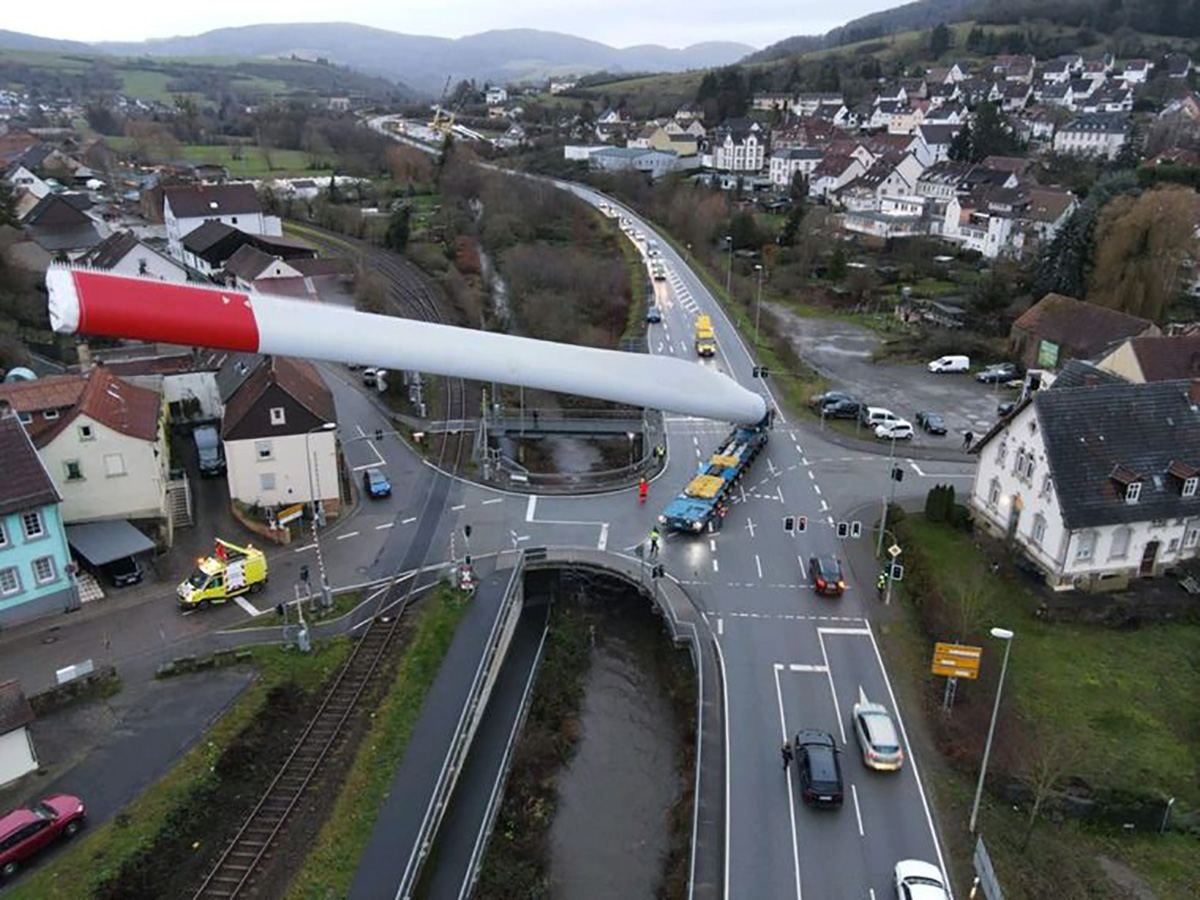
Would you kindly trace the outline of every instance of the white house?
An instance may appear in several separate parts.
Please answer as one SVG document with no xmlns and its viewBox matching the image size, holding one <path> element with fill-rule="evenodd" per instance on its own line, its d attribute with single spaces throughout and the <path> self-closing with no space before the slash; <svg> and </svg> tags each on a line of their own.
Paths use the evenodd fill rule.
<svg viewBox="0 0 1200 900">
<path fill-rule="evenodd" d="M 807 180 L 825 155 L 822 150 L 814 148 L 789 148 L 773 151 L 769 163 L 769 176 L 772 184 L 785 188 L 789 188 L 798 172 Z"/>
<path fill-rule="evenodd" d="M 713 146 L 713 167 L 721 171 L 758 173 L 765 166 L 766 135 L 758 123 L 745 119 L 734 119 L 726 122 L 715 131 Z"/>
<path fill-rule="evenodd" d="M 915 196 L 883 197 L 878 200 L 876 207 L 847 211 L 842 218 L 842 227 L 847 231 L 884 239 L 913 236 L 926 233 L 925 213 L 926 199 Z"/>
<path fill-rule="evenodd" d="M 20 683 L 15 680 L 0 682 L 0 787 L 5 785 L 38 768 L 38 760 L 28 727 L 34 720 L 33 711 L 21 688 Z"/>
<path fill-rule="evenodd" d="M 866 171 L 866 167 L 859 159 L 847 154 L 830 154 L 825 156 L 813 171 L 809 178 L 809 196 L 814 199 L 822 199 L 826 200 L 845 185 Z"/>
<path fill-rule="evenodd" d="M 282 224 L 278 217 L 265 214 L 254 185 L 247 183 L 216 184 L 170 186 L 164 189 L 163 213 L 170 253 L 177 258 L 183 258 L 182 242 L 184 237 L 207 222 L 217 222 L 234 227 L 245 233 L 278 237 L 282 235 Z"/>
<path fill-rule="evenodd" d="M 1127 85 L 1141 84 L 1146 82 L 1154 66 L 1153 62 L 1147 59 L 1131 59 L 1126 62 L 1120 77 Z"/>
<path fill-rule="evenodd" d="M 485 103 L 490 106 L 506 103 L 508 99 L 508 92 L 504 87 L 496 86 L 491 86 L 486 89 L 485 96 Z"/>
<path fill-rule="evenodd" d="M 84 255 L 79 261 L 94 268 L 104 269 L 120 275 L 142 276 L 175 283 L 182 283 L 188 280 L 187 270 L 181 263 L 157 251 L 140 240 L 131 231 L 116 231 Z"/>
<path fill-rule="evenodd" d="M 1200 381 L 1177 381 L 1131 384 L 1072 362 L 1051 388 L 1040 391 L 994 427 L 974 448 L 979 460 L 969 504 L 979 525 L 1007 540 L 1045 573 L 1048 584 L 1058 589 L 1123 587 L 1131 578 L 1154 576 L 1188 558 L 1197 556 L 1200 536 Z"/>
<path fill-rule="evenodd" d="M 218 382 L 226 387 L 222 436 L 226 453 L 228 486 L 231 498 L 249 507 L 272 509 L 312 500 L 316 496 L 328 514 L 335 514 L 340 508 L 338 448 L 335 430 L 336 416 L 332 394 L 314 366 L 307 361 L 278 357 L 256 358 L 232 357 L 218 376 Z"/>
<path fill-rule="evenodd" d="M 1075 118 L 1058 129 L 1053 139 L 1053 148 L 1056 153 L 1103 158 L 1110 160 L 1115 159 L 1129 136 L 1129 120 L 1120 114 L 1089 114 Z"/>
<path fill-rule="evenodd" d="M 53 191 L 51 185 L 22 164 L 15 164 L 4 174 L 4 179 L 12 185 L 16 192 L 23 190 L 27 192 L 38 201 Z"/>
</svg>

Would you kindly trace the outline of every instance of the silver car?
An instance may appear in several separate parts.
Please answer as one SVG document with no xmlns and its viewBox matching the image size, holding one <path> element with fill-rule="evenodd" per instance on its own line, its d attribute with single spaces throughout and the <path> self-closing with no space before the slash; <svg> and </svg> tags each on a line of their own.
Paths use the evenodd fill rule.
<svg viewBox="0 0 1200 900">
<path fill-rule="evenodd" d="M 853 707 L 852 715 L 854 732 L 861 750 L 864 764 L 869 768 L 884 771 L 894 771 L 901 768 L 904 757 L 896 727 L 886 707 L 868 700 L 864 692 L 860 690 L 860 699 Z"/>
</svg>

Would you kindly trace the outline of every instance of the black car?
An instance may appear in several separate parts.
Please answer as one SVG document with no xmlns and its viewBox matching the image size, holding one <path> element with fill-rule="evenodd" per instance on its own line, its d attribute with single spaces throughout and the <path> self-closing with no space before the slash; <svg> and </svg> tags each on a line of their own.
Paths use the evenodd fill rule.
<svg viewBox="0 0 1200 900">
<path fill-rule="evenodd" d="M 833 736 L 829 733 L 815 730 L 801 730 L 796 735 L 793 749 L 802 798 L 807 805 L 834 808 L 842 806 L 844 796 L 843 782 L 838 752 Z"/>
<path fill-rule="evenodd" d="M 100 570 L 107 580 L 115 587 L 125 587 L 142 582 L 143 573 L 137 560 L 131 556 L 126 556 L 101 565 Z"/>
<path fill-rule="evenodd" d="M 827 555 L 811 557 L 809 563 L 809 579 L 816 593 L 828 596 L 841 596 L 846 588 L 842 567 L 839 560 L 833 556 Z"/>
<path fill-rule="evenodd" d="M 916 415 L 916 424 L 929 434 L 938 435 L 943 435 L 947 434 L 947 429 L 941 415 L 930 411 L 919 411 Z"/>
<path fill-rule="evenodd" d="M 975 375 L 975 380 L 981 383 L 1006 383 L 1020 377 L 1020 370 L 1014 363 L 1000 363 L 999 364 L 989 365 Z"/>
<path fill-rule="evenodd" d="M 809 404 L 812 408 L 819 410 L 824 407 L 834 403 L 846 401 L 856 401 L 856 398 L 846 392 L 838 391 L 828 391 L 823 393 L 815 395 L 810 399 Z"/>
<path fill-rule="evenodd" d="M 647 323 L 660 323 L 662 320 L 662 316 L 659 307 L 655 304 L 650 304 L 647 309 L 645 319 Z"/>
<path fill-rule="evenodd" d="M 861 403 L 853 398 L 833 401 L 824 405 L 818 410 L 825 418 L 848 419 L 852 420 L 858 417 L 863 407 Z"/>
</svg>

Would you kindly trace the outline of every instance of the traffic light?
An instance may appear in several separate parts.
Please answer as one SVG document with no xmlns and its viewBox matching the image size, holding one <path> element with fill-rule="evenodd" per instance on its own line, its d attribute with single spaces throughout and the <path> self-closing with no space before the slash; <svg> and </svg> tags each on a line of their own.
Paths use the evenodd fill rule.
<svg viewBox="0 0 1200 900">
<path fill-rule="evenodd" d="M 845 539 L 849 536 L 850 530 L 849 523 L 842 521 L 837 523 L 836 529 L 837 537 L 841 539 Z"/>
<path fill-rule="evenodd" d="M 902 564 L 892 563 L 890 575 L 892 580 L 896 582 L 899 582 L 903 580 L 904 571 L 904 567 Z"/>
<path fill-rule="evenodd" d="M 853 538 L 860 538 L 862 534 L 862 521 L 855 521 L 851 523 L 850 532 L 850 536 Z"/>
<path fill-rule="evenodd" d="M 794 532 L 795 528 L 795 516 L 786 516 L 784 519 L 784 532 L 790 534 Z"/>
<path fill-rule="evenodd" d="M 752 377 L 757 378 L 764 379 L 768 377 L 769 373 L 768 367 L 764 366 L 754 366 L 752 369 Z"/>
<path fill-rule="evenodd" d="M 665 576 L 665 568 L 662 564 L 658 564 L 653 567 L 651 573 L 653 578 L 657 579 Z"/>
<path fill-rule="evenodd" d="M 382 440 L 383 434 L 383 430 L 378 427 L 375 431 L 375 440 L 378 441 Z"/>
<path fill-rule="evenodd" d="M 465 524 L 463 529 L 465 537 L 468 539 L 471 537 L 472 531 L 472 527 L 470 523 Z"/>
<path fill-rule="evenodd" d="M 796 532 L 801 533 L 805 532 L 807 528 L 807 517 L 802 515 L 797 517 L 796 524 Z"/>
<path fill-rule="evenodd" d="M 306 583 L 309 581 L 309 569 L 307 565 L 303 565 L 300 567 L 299 578 L 300 581 Z"/>
<path fill-rule="evenodd" d="M 898 482 L 902 482 L 904 477 L 904 470 L 899 466 L 894 466 L 891 471 L 891 480 Z"/>
</svg>

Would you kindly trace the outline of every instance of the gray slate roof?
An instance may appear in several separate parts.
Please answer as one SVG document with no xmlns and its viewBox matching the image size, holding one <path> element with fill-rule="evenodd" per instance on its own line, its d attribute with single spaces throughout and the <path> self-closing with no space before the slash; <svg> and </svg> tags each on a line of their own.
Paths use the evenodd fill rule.
<svg viewBox="0 0 1200 900">
<path fill-rule="evenodd" d="M 1200 472 L 1200 381 L 1170 381 L 1145 384 L 1111 383 L 1072 388 L 1058 386 L 1037 393 L 1033 401 L 1064 521 L 1069 530 L 1200 515 L 1200 493 L 1186 499 L 1181 493 L 1183 480 L 1178 473 Z M 1143 482 L 1138 502 L 1125 502 L 1125 484 L 1113 475 L 1122 472 Z"/>
<path fill-rule="evenodd" d="M 4 477 L 0 478 L 0 516 L 34 509 L 59 502 L 60 498 L 56 488 L 25 430 L 15 414 L 0 418 L 0 458 L 3 462 Z"/>
<path fill-rule="evenodd" d="M 0 735 L 6 734 L 32 722 L 35 718 L 31 707 L 21 688 L 19 681 L 11 680 L 0 683 Z"/>
</svg>

